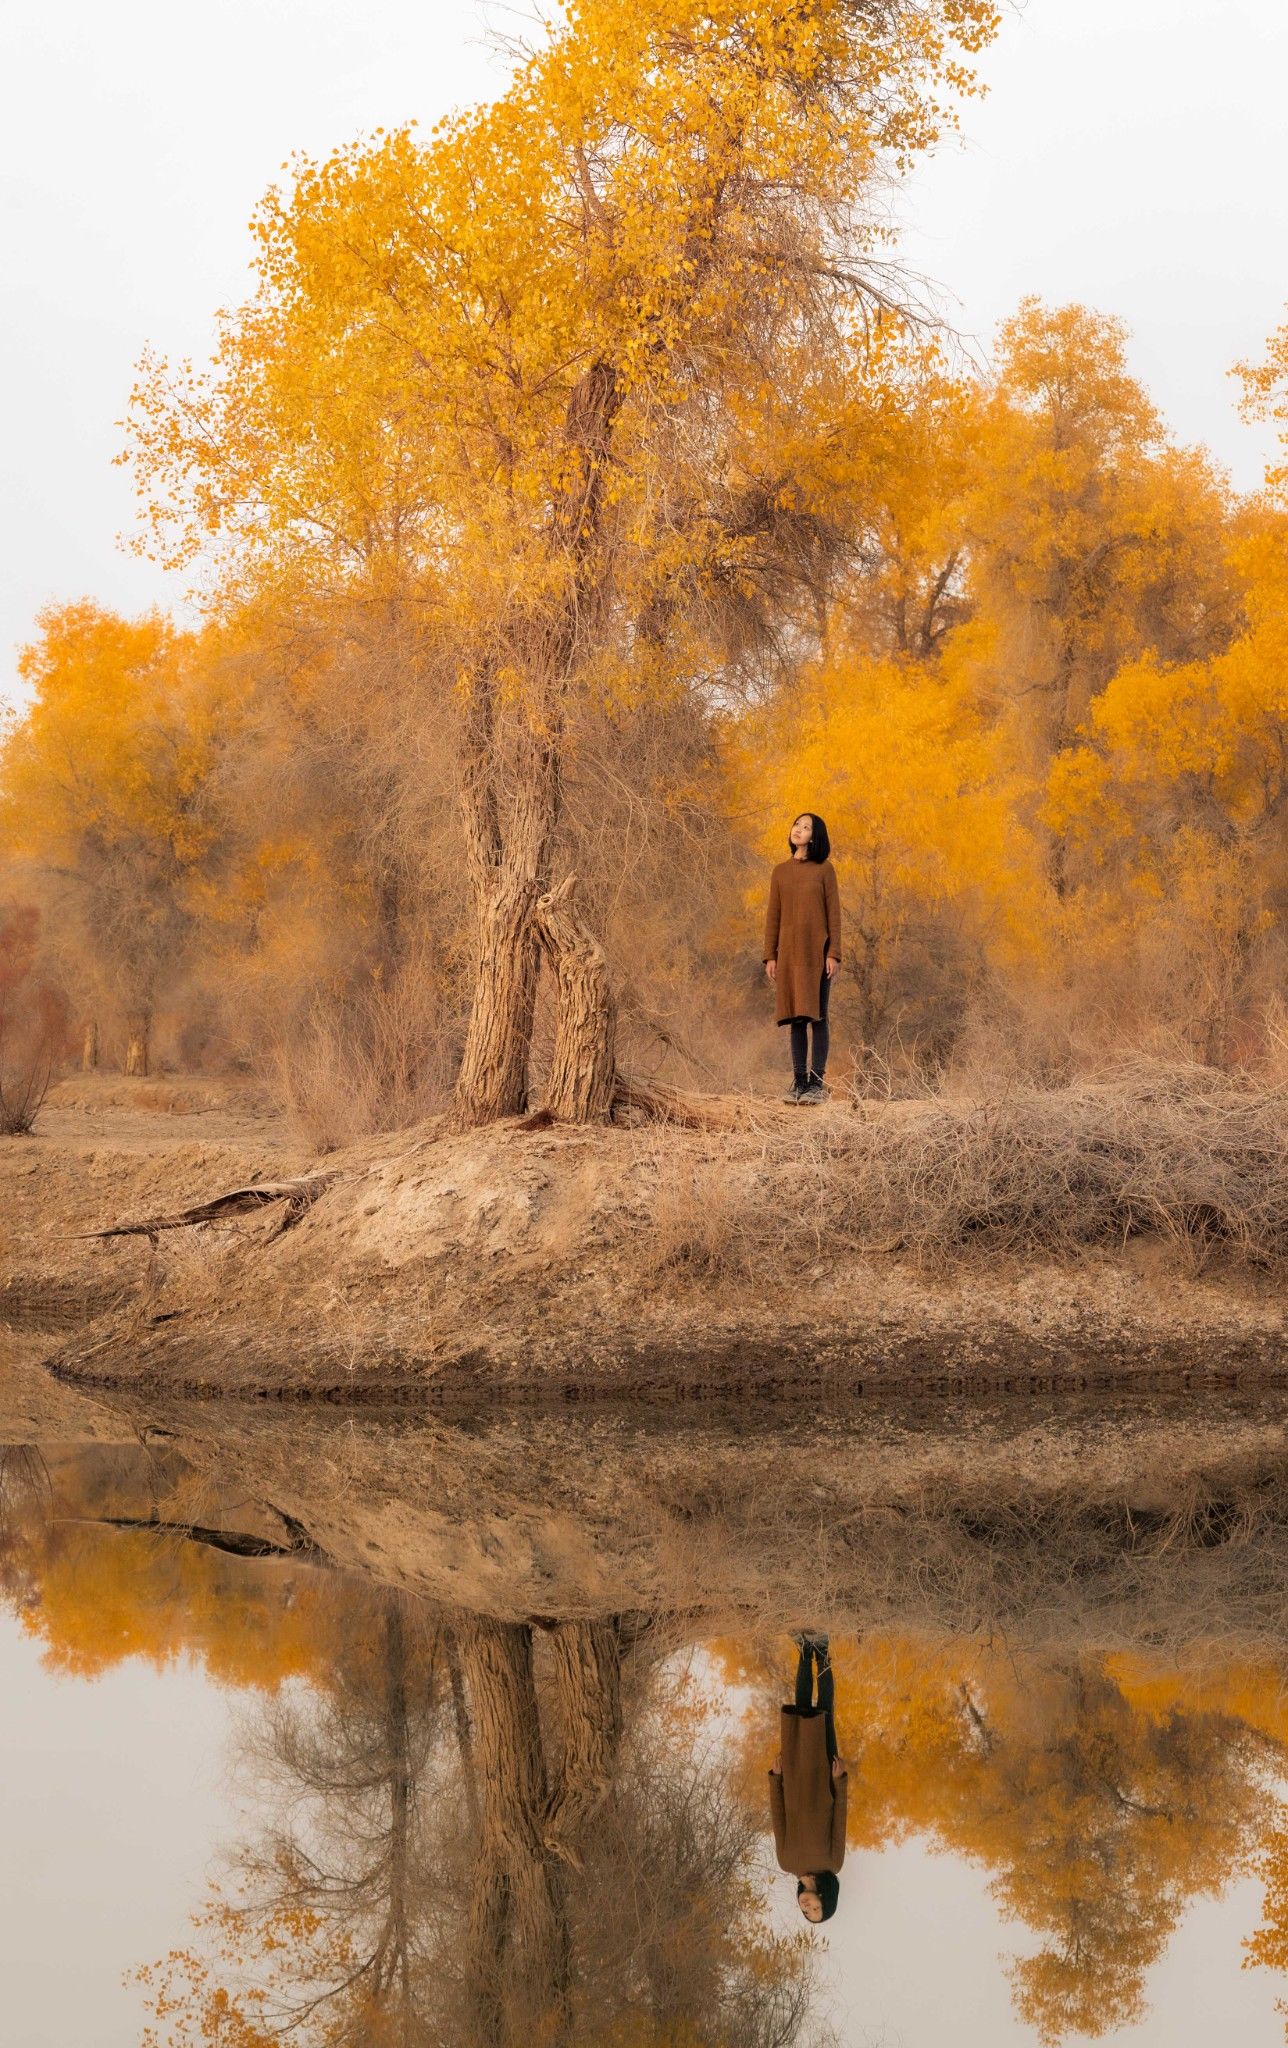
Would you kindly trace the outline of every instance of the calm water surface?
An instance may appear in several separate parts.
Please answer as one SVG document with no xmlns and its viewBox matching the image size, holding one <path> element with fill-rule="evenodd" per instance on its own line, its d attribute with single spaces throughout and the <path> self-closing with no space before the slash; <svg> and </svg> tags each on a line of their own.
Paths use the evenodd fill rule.
<svg viewBox="0 0 1288 2048">
<path fill-rule="evenodd" d="M 1288 1459 L 1281 1416 L 1254 1403 L 1195 1446 L 1179 1413 L 1120 1413 L 1094 1434 L 1122 1451 L 1084 1460 L 1085 1411 L 959 1417 L 940 1445 L 914 1418 L 708 1427 L 574 1416 L 455 1425 L 379 1419 L 161 1417 L 144 1443 L 0 1451 L 0 1724 L 5 1768 L 0 1923 L 6 2048 L 307 2044 L 655 2048 L 927 2048 L 1109 2039 L 1179 2047 L 1282 2042 L 1288 1993 Z M 838 1747 L 848 1763 L 846 1845 L 834 1918 L 809 1929 L 774 1852 L 768 1777 L 799 1666 L 794 1633 L 828 1631 Z M 1089 1476 L 1071 1509 L 1064 1480 L 1083 1461 Z"/>
</svg>

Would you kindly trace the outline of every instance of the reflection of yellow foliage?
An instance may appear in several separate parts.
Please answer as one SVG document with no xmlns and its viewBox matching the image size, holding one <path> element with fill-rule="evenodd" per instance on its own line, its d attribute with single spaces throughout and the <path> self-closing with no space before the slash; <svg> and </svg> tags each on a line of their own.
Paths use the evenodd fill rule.
<svg viewBox="0 0 1288 2048">
<path fill-rule="evenodd" d="M 833 1640 L 838 1740 L 851 1761 L 850 1845 L 871 1850 L 914 1835 L 985 1866 L 1000 1910 L 1042 1937 L 1038 1953 L 1011 1966 L 1017 2009 L 1045 2042 L 1074 2032 L 1095 2037 L 1127 2024 L 1142 2011 L 1145 1978 L 1191 1899 L 1217 1891 L 1242 1868 L 1277 1809 L 1266 1788 L 1288 1750 L 1288 1711 L 1274 1667 L 1230 1665 L 1191 1672 L 1152 1665 L 1139 1656 L 1014 1659 L 1000 1648 L 871 1635 L 859 1641 Z M 716 1651 L 731 1682 L 758 1683 L 765 1705 L 748 1718 L 741 1777 L 745 1797 L 761 1803 L 774 1732 L 770 1698 L 791 1698 L 792 1653 L 784 1646 L 767 1669 L 723 1643 Z"/>
<path fill-rule="evenodd" d="M 84 1529 L 63 1532 L 37 1573 L 38 1599 L 24 1614 L 25 1627 L 45 1643 L 50 1664 L 76 1677 L 92 1677 L 129 1657 L 142 1657 L 159 1667 L 189 1657 L 199 1658 L 215 1679 L 237 1686 L 274 1686 L 287 1676 L 312 1674 L 326 1648 L 327 1604 L 309 1572 L 271 1565 L 248 1566 L 174 1537 Z"/>
</svg>

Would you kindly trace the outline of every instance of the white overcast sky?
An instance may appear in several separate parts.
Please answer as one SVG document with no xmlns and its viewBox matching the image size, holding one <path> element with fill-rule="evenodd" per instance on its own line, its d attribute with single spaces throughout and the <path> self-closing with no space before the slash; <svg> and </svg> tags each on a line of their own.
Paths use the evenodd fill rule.
<svg viewBox="0 0 1288 2048">
<path fill-rule="evenodd" d="M 487 26 L 521 27 L 524 10 L 453 0 L 219 0 L 6 0 L 0 15 L 0 142 L 4 220 L 3 392 L 4 528 L 0 560 L 0 696 L 14 689 L 12 659 L 42 603 L 86 595 L 127 611 L 180 600 L 181 589 L 116 544 L 134 516 L 130 479 L 111 462 L 136 359 L 147 342 L 172 355 L 209 353 L 212 311 L 245 295 L 251 209 L 294 149 L 316 154 L 353 135 L 414 118 L 427 126 L 449 109 L 497 91 L 505 70 L 486 43 Z M 1208 442 L 1244 487 L 1258 482 L 1270 439 L 1238 423 L 1229 364 L 1260 349 L 1288 300 L 1288 7 L 1283 0 L 1024 0 L 984 63 L 990 96 L 965 108 L 963 135 L 917 173 L 899 199 L 909 261 L 940 283 L 958 326 L 982 345 L 1024 292 L 1088 302 L 1129 322 L 1133 365 L 1182 438 Z"/>
</svg>

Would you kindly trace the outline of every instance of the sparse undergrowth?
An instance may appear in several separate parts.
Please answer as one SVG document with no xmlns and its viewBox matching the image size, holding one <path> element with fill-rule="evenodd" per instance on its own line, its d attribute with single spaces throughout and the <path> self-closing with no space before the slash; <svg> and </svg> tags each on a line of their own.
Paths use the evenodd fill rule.
<svg viewBox="0 0 1288 2048">
<path fill-rule="evenodd" d="M 1131 1239 L 1150 1234 L 1173 1248 L 1181 1270 L 1196 1273 L 1216 1257 L 1248 1269 L 1273 1269 L 1288 1260 L 1288 1091 L 1203 1066 L 1137 1064 L 1057 1090 L 1016 1088 L 992 1098 L 935 1097 L 898 1103 L 860 1101 L 793 1112 L 790 1123 L 730 1137 L 696 1155 L 660 1133 L 640 1139 L 657 1161 L 648 1255 L 653 1266 L 735 1274 L 777 1245 L 812 1241 L 821 1252 L 846 1250 L 943 1263 L 974 1249 L 1036 1259 L 1069 1259 L 1090 1249 L 1119 1250 Z"/>
</svg>

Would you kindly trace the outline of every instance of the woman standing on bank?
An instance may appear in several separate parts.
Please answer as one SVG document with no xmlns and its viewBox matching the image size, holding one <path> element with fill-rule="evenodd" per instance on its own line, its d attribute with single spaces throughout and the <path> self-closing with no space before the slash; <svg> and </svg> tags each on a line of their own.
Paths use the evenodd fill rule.
<svg viewBox="0 0 1288 2048">
<path fill-rule="evenodd" d="M 829 1045 L 828 1008 L 831 981 L 840 964 L 841 920 L 839 893 L 826 824 L 814 813 L 798 815 L 789 832 L 790 857 L 772 871 L 763 955 L 767 975 L 777 994 L 777 1024 L 790 1026 L 794 1080 L 786 1101 L 815 1104 L 825 1099 L 824 1075 Z"/>
<path fill-rule="evenodd" d="M 779 1867 L 797 1877 L 797 1902 L 802 1915 L 814 1925 L 833 1916 L 839 1896 L 838 1875 L 845 1855 L 848 1773 L 838 1754 L 834 1718 L 834 1684 L 827 1636 L 806 1634 L 796 1637 L 799 1652 L 794 1702 L 780 1708 L 780 1752 L 769 1774 L 770 1810 Z"/>
</svg>

